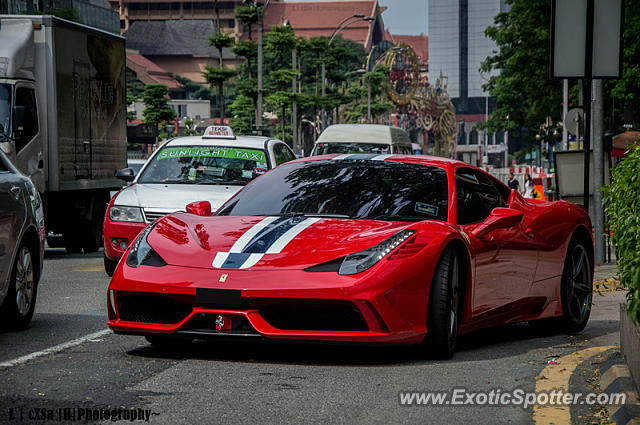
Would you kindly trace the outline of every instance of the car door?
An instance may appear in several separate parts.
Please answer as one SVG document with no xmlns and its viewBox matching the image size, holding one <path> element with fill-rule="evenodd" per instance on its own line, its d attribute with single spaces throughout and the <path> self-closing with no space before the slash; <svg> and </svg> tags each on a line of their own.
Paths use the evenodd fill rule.
<svg viewBox="0 0 640 425">
<path fill-rule="evenodd" d="M 22 123 L 14 123 L 15 147 L 17 162 L 16 161 L 17 168 L 30 177 L 35 186 L 41 191 L 44 190 L 44 165 L 43 150 L 39 125 L 38 109 L 36 92 L 32 86 L 24 83 L 19 83 L 16 88 L 14 105 L 22 110 Z"/>
<path fill-rule="evenodd" d="M 276 142 L 273 146 L 273 157 L 275 160 L 275 167 L 289 161 L 296 159 L 294 154 L 289 147 L 285 144 L 280 142 Z"/>
<path fill-rule="evenodd" d="M 531 280 L 531 275 L 518 268 L 518 257 L 510 241 L 522 231 L 517 227 L 495 230 L 480 238 L 474 236 L 473 232 L 490 214 L 494 208 L 507 206 L 507 202 L 488 176 L 480 171 L 468 168 L 459 168 L 456 174 L 457 224 L 471 239 L 472 254 L 475 258 L 475 283 L 473 291 L 472 308 L 474 315 L 487 313 L 493 310 L 506 313 L 509 305 L 528 293 Z"/>
<path fill-rule="evenodd" d="M 12 265 L 13 254 L 17 247 L 18 240 L 25 217 L 26 211 L 24 203 L 24 187 L 21 176 L 14 172 L 8 163 L 7 158 L 0 154 L 0 291 L 5 291 L 4 283 L 8 280 Z"/>
</svg>

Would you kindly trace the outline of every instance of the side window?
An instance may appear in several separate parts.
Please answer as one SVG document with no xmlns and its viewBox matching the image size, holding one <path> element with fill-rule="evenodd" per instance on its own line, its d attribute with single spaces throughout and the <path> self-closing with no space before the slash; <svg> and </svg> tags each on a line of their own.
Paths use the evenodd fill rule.
<svg viewBox="0 0 640 425">
<path fill-rule="evenodd" d="M 15 102 L 16 110 L 18 111 L 14 117 L 14 129 L 13 127 L 16 143 L 16 152 L 20 152 L 33 138 L 38 132 L 37 110 L 34 90 L 29 88 L 19 87 L 16 91 Z M 22 121 L 22 125 L 17 125 L 16 119 L 19 114 L 23 114 Z"/>
<path fill-rule="evenodd" d="M 503 199 L 490 178 L 484 174 L 475 170 L 465 168 L 461 168 L 456 172 L 457 200 L 457 220 L 458 224 L 468 224 L 481 222 L 486 219 L 494 208 L 505 206 Z"/>
<path fill-rule="evenodd" d="M 276 165 L 280 165 L 284 163 L 296 159 L 291 153 L 287 147 L 287 146 L 281 143 L 276 143 L 273 148 L 275 159 Z"/>
</svg>

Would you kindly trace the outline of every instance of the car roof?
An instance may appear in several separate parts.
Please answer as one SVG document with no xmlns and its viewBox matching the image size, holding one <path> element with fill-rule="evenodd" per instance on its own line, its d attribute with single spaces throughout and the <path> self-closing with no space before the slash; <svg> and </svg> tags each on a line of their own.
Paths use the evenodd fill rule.
<svg viewBox="0 0 640 425">
<path fill-rule="evenodd" d="M 335 124 L 326 128 L 319 136 L 316 143 L 345 143 L 352 142 L 382 144 L 405 144 L 410 145 L 410 139 L 408 133 L 404 130 L 398 127 L 376 124 Z"/>
<path fill-rule="evenodd" d="M 458 160 L 428 155 L 414 155 L 392 154 L 329 154 L 310 157 L 300 158 L 290 162 L 305 162 L 327 160 L 352 160 L 396 162 L 436 166 L 445 168 L 450 167 L 458 168 L 459 167 L 477 168 Z"/>
<path fill-rule="evenodd" d="M 185 146 L 215 146 L 252 148 L 264 150 L 265 142 L 271 140 L 278 141 L 277 139 L 261 136 L 238 136 L 234 139 L 222 138 L 217 138 L 197 136 L 185 136 L 172 139 L 165 143 L 162 147 Z"/>
</svg>

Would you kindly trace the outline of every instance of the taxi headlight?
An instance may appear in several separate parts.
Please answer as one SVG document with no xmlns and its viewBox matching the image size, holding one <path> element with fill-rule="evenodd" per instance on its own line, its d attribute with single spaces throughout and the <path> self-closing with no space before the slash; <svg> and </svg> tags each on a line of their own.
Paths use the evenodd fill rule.
<svg viewBox="0 0 640 425">
<path fill-rule="evenodd" d="M 131 222 L 145 222 L 142 214 L 141 208 L 135 207 L 122 206 L 112 205 L 109 210 L 109 216 L 112 221 Z"/>
<path fill-rule="evenodd" d="M 402 230 L 373 247 L 356 253 L 351 254 L 345 257 L 340 267 L 339 272 L 340 275 L 350 275 L 360 273 L 370 268 L 416 233 L 416 230 L 408 229 L 410 230 Z"/>
</svg>

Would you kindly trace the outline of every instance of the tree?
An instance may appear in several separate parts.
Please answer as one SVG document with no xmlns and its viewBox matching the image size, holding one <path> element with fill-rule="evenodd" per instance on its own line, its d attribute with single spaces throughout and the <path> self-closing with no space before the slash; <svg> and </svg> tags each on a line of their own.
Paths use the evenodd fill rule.
<svg viewBox="0 0 640 425">
<path fill-rule="evenodd" d="M 138 97 L 134 96 L 131 91 L 128 87 L 126 90 L 126 101 L 127 107 L 128 107 L 134 104 Z M 131 111 L 127 110 L 126 117 L 127 121 L 131 122 L 132 121 L 136 119 L 136 113 L 135 109 Z"/>
<path fill-rule="evenodd" d="M 235 99 L 233 103 L 229 106 L 229 110 L 232 114 L 231 125 L 235 133 L 240 134 L 251 134 L 253 122 L 255 118 L 255 103 L 253 99 L 240 93 Z"/>
<path fill-rule="evenodd" d="M 483 87 L 496 101 L 496 107 L 486 125 L 491 132 L 503 129 L 512 132 L 519 128 L 527 130 L 524 135 L 525 141 L 534 142 L 540 125 L 550 116 L 555 123 L 561 119 L 562 103 L 561 80 L 549 79 L 550 35 L 550 4 L 548 0 L 505 0 L 510 7 L 509 12 L 499 13 L 495 18 L 495 25 L 486 28 L 485 35 L 496 42 L 499 51 L 493 56 L 488 57 L 481 65 L 480 71 L 486 75 L 494 71 L 499 71 L 498 75 L 492 75 Z"/>
<path fill-rule="evenodd" d="M 283 26 L 273 26 L 270 32 L 265 37 L 265 47 L 268 52 L 271 53 L 280 64 L 284 64 L 290 62 L 290 55 L 292 50 L 297 47 L 298 41 L 292 27 L 288 25 L 287 26 L 281 25 Z"/>
<path fill-rule="evenodd" d="M 252 26 L 258 23 L 259 16 L 258 15 L 259 11 L 261 14 L 261 7 L 255 7 L 248 5 L 241 5 L 234 9 L 235 18 L 243 25 L 248 27 L 249 40 L 252 40 Z"/>
<path fill-rule="evenodd" d="M 145 106 L 143 113 L 144 121 L 148 123 L 154 123 L 158 126 L 176 118 L 176 113 L 172 108 L 168 106 L 168 86 L 161 84 L 149 84 L 144 88 L 143 99 Z"/>
<path fill-rule="evenodd" d="M 235 45 L 232 50 L 235 55 L 245 58 L 247 66 L 247 71 L 250 78 L 253 78 L 253 65 L 252 61 L 257 57 L 257 44 L 251 41 L 238 41 Z"/>
<path fill-rule="evenodd" d="M 206 66 L 203 74 L 208 83 L 212 86 L 217 86 L 219 95 L 219 108 L 221 124 L 223 124 L 225 115 L 224 108 L 224 83 L 230 79 L 236 74 L 235 70 L 225 68 L 223 62 L 223 49 L 232 47 L 234 44 L 234 39 L 230 36 L 222 32 L 218 32 L 208 39 L 208 44 L 214 47 L 218 50 L 219 58 L 219 67 L 214 67 Z"/>
</svg>

